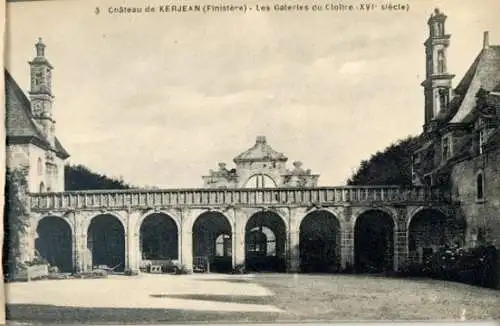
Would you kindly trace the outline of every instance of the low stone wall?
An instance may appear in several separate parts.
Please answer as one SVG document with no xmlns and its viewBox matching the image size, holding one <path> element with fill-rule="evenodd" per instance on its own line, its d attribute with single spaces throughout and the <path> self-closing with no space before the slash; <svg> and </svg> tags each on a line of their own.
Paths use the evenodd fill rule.
<svg viewBox="0 0 500 326">
<path fill-rule="evenodd" d="M 34 266 L 29 266 L 25 269 L 21 270 L 15 272 L 14 280 L 19 281 L 27 281 L 45 278 L 48 277 L 49 273 L 48 269 L 48 265 L 32 265 Z"/>
</svg>

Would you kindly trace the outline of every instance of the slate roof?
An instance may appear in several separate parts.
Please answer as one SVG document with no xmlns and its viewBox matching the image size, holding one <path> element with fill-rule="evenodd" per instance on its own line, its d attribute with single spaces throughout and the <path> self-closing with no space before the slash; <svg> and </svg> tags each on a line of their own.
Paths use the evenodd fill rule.
<svg viewBox="0 0 500 326">
<path fill-rule="evenodd" d="M 471 120 L 473 111 L 476 106 L 476 95 L 480 88 L 490 91 L 499 87 L 500 79 L 500 46 L 489 46 L 481 51 L 456 88 L 454 96 L 450 104 L 450 109 L 442 117 L 450 123 L 467 123 Z"/>
<path fill-rule="evenodd" d="M 246 151 L 240 154 L 233 159 L 235 163 L 241 162 L 258 161 L 287 161 L 288 159 L 284 154 L 277 151 L 272 148 L 268 145 L 265 136 L 258 136 L 255 145 Z"/>
<path fill-rule="evenodd" d="M 22 90 L 6 69 L 4 71 L 5 77 L 6 113 L 5 122 L 7 137 L 7 144 L 22 144 L 33 143 L 45 149 L 50 149 L 56 152 L 56 155 L 64 159 L 70 156 L 56 137 L 53 147 L 44 134 L 40 126 L 35 121 L 32 115 L 30 102 Z"/>
</svg>

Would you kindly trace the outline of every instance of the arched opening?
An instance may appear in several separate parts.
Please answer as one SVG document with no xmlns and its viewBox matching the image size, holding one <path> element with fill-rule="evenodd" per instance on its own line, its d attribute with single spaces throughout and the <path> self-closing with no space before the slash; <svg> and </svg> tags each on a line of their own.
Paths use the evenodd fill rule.
<svg viewBox="0 0 500 326">
<path fill-rule="evenodd" d="M 286 240 L 286 226 L 280 216 L 272 212 L 260 212 L 255 214 L 248 220 L 245 231 L 245 255 L 246 269 L 254 271 L 269 271 L 282 272 L 286 270 L 285 248 Z"/>
<path fill-rule="evenodd" d="M 45 192 L 45 187 L 44 182 L 41 182 L 39 186 L 39 192 L 41 193 Z"/>
<path fill-rule="evenodd" d="M 439 249 L 446 246 L 462 246 L 464 242 L 465 228 L 465 224 L 454 218 L 449 218 L 440 211 L 433 209 L 423 209 L 416 213 L 411 219 L 408 228 L 408 241 L 409 257 L 410 261 L 417 263 L 421 263 L 427 260 Z"/>
<path fill-rule="evenodd" d="M 273 188 L 277 186 L 275 181 L 269 176 L 265 174 L 255 174 L 250 177 L 246 182 L 244 186 L 246 188 Z"/>
<path fill-rule="evenodd" d="M 354 242 L 355 248 L 355 271 L 362 273 L 378 273 L 393 270 L 394 266 L 394 221 L 390 215 L 380 210 L 369 210 L 358 217 L 355 224 Z"/>
<path fill-rule="evenodd" d="M 36 232 L 37 232 L 38 236 L 35 241 L 35 248 L 40 256 L 48 261 L 51 266 L 57 266 L 60 272 L 64 272 L 68 273 L 73 271 L 72 246 L 72 233 L 69 224 L 61 218 L 56 216 L 47 216 L 39 221 Z"/>
<path fill-rule="evenodd" d="M 88 229 L 87 246 L 91 253 L 91 260 L 92 266 L 100 266 L 104 265 L 114 269 L 114 271 L 120 272 L 124 270 L 125 266 L 125 232 L 122 224 L 117 217 L 109 214 L 103 214 L 93 218 Z"/>
<path fill-rule="evenodd" d="M 329 272 L 335 272 L 339 270 L 341 253 L 340 225 L 337 219 L 332 213 L 325 211 L 315 211 L 307 215 L 300 224 L 300 238 L 299 242 L 300 254 L 300 270 L 303 272 L 318 272 L 322 273 Z"/>
<path fill-rule="evenodd" d="M 231 225 L 227 218 L 222 213 L 216 212 L 205 212 L 198 217 L 194 223 L 192 232 L 193 250 L 193 267 L 195 271 L 206 271 L 223 273 L 232 271 L 232 230 Z"/>
<path fill-rule="evenodd" d="M 140 247 L 141 257 L 144 263 L 145 261 L 157 264 L 164 264 L 171 260 L 177 260 L 179 255 L 178 236 L 178 229 L 174 220 L 168 215 L 161 213 L 155 213 L 147 216 L 142 222 L 140 228 Z"/>
</svg>

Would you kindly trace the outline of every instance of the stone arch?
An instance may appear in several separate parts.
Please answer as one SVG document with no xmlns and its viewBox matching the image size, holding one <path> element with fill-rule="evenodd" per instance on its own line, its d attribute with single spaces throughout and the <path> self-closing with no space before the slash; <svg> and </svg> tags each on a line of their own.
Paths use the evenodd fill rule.
<svg viewBox="0 0 500 326">
<path fill-rule="evenodd" d="M 243 185 L 244 188 L 273 188 L 278 186 L 278 184 L 276 180 L 268 174 L 264 173 L 254 173 L 247 178 Z M 251 184 L 251 180 L 255 180 L 255 185 L 254 187 L 249 185 L 250 182 Z"/>
<path fill-rule="evenodd" d="M 125 243 L 126 227 L 124 222 L 118 215 L 111 213 L 102 213 L 92 217 L 89 222 L 87 229 L 87 248 L 90 252 L 91 264 L 94 266 L 105 265 L 117 271 L 123 271 L 126 263 L 125 250 Z"/>
<path fill-rule="evenodd" d="M 140 229 L 144 220 L 151 215 L 156 214 L 162 214 L 172 219 L 175 224 L 177 228 L 177 230 L 181 230 L 181 223 L 180 219 L 177 215 L 170 211 L 164 210 L 152 210 L 152 209 L 141 215 L 135 224 L 135 233 L 138 234 L 140 233 Z"/>
<path fill-rule="evenodd" d="M 127 226 L 126 221 L 123 216 L 116 212 L 106 211 L 101 211 L 101 212 L 90 215 L 90 216 L 86 221 L 82 227 L 88 230 L 93 220 L 94 220 L 98 217 L 104 215 L 108 215 L 112 216 L 117 219 L 120 223 L 124 230 L 127 230 Z"/>
<path fill-rule="evenodd" d="M 353 217 L 351 221 L 353 229 L 354 228 L 355 228 L 358 218 L 368 212 L 373 211 L 379 211 L 385 214 L 392 219 L 392 221 L 394 225 L 394 232 L 398 231 L 399 227 L 398 228 L 399 225 L 397 217 L 398 216 L 397 211 L 390 207 L 381 207 L 375 206 L 377 207 L 365 207 L 359 210 L 353 214 Z"/>
<path fill-rule="evenodd" d="M 232 269 L 232 241 L 233 227 L 230 218 L 220 211 L 214 210 L 210 210 L 202 213 L 195 218 L 192 225 L 193 263 L 194 270 L 204 271 L 209 270 L 212 272 L 230 272 Z M 217 250 L 217 241 L 221 235 L 223 235 L 225 251 L 223 255 L 218 255 Z"/>
<path fill-rule="evenodd" d="M 68 273 L 73 271 L 73 229 L 71 223 L 59 216 L 53 215 L 48 215 L 43 217 L 38 221 L 36 230 L 37 236 L 35 240 L 35 249 L 40 256 L 48 261 L 51 266 L 58 266 L 59 271 Z"/>
<path fill-rule="evenodd" d="M 149 212 L 140 218 L 140 224 L 138 233 L 139 237 L 139 243 L 142 261 L 162 261 L 175 260 L 179 259 L 179 237 L 180 229 L 176 219 L 164 212 Z"/>
<path fill-rule="evenodd" d="M 375 272 L 377 273 L 394 269 L 395 236 L 397 228 L 397 221 L 390 210 L 375 208 L 369 208 L 361 211 L 354 219 L 354 265 L 356 272 Z"/>
<path fill-rule="evenodd" d="M 288 227 L 285 219 L 279 213 L 269 210 L 264 210 L 253 213 L 246 222 L 245 229 L 245 260 L 246 266 L 249 270 L 260 271 L 285 271 L 286 267 L 286 263 L 287 235 Z M 268 231 L 272 231 L 272 235 Z"/>
<path fill-rule="evenodd" d="M 409 258 L 411 262 L 423 262 L 429 258 L 437 250 L 446 246 L 460 246 L 464 244 L 465 232 L 466 228 L 465 221 L 448 216 L 447 212 L 438 207 L 419 207 L 413 211 L 409 218 L 407 226 L 408 234 L 408 244 Z"/>
<path fill-rule="evenodd" d="M 342 224 L 340 219 L 328 209 L 318 209 L 309 212 L 302 218 L 299 227 L 299 244 L 300 270 L 303 272 L 335 272 L 339 270 L 341 258 L 341 236 Z M 294 248 L 289 249 L 294 251 Z"/>
</svg>

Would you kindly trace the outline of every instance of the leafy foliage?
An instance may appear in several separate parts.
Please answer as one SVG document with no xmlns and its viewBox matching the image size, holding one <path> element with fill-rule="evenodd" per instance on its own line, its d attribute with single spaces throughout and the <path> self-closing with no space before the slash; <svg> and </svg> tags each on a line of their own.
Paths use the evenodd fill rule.
<svg viewBox="0 0 500 326">
<path fill-rule="evenodd" d="M 85 166 L 81 165 L 65 165 L 65 190 L 85 190 L 108 189 L 127 189 L 132 188 L 127 184 L 122 180 L 118 180 L 93 172 Z"/>
<path fill-rule="evenodd" d="M 427 277 L 464 283 L 492 288 L 498 287 L 498 251 L 493 245 L 482 245 L 474 248 L 463 248 L 456 246 L 452 247 L 448 246 L 441 248 L 428 257 L 421 263 L 415 263 L 403 268 L 399 274 L 402 276 L 414 276 Z"/>
<path fill-rule="evenodd" d="M 3 266 L 6 274 L 12 272 L 16 267 L 22 263 L 23 238 L 28 231 L 29 223 L 29 207 L 27 203 L 27 178 L 27 169 L 6 169 L 5 195 L 4 218 L 4 235 L 3 258 Z"/>
<path fill-rule="evenodd" d="M 363 160 L 355 173 L 347 181 L 348 185 L 399 185 L 403 186 L 412 184 L 411 165 L 413 152 L 419 147 L 419 141 L 418 137 L 410 136 L 393 144 L 371 156 L 369 160 Z"/>
</svg>

